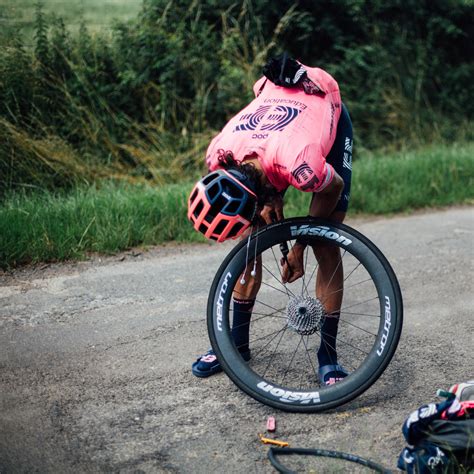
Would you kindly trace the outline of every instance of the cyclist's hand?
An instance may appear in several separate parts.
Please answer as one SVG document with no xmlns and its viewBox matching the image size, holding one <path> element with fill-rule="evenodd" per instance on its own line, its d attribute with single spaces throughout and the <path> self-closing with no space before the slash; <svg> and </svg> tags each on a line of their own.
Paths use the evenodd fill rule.
<svg viewBox="0 0 474 474">
<path fill-rule="evenodd" d="M 304 251 L 305 247 L 296 243 L 288 254 L 286 261 L 283 257 L 281 260 L 282 270 L 282 281 L 285 285 L 285 283 L 291 283 L 295 281 L 304 275 L 303 261 Z"/>
<path fill-rule="evenodd" d="M 261 218 L 265 221 L 266 224 L 270 224 L 276 221 L 284 220 L 283 209 L 284 204 L 281 195 L 277 195 L 273 197 L 271 202 L 266 203 L 260 213 Z"/>
</svg>

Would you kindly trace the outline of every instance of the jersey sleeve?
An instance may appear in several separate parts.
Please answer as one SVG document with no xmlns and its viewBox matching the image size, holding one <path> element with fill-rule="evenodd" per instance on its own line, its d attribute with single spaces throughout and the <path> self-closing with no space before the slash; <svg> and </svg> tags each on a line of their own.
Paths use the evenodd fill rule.
<svg viewBox="0 0 474 474">
<path fill-rule="evenodd" d="M 316 143 L 308 145 L 299 153 L 294 162 L 289 175 L 290 184 L 297 189 L 306 192 L 320 192 L 326 188 L 331 182 L 335 173 L 333 167 L 327 163 L 321 152 L 320 148 Z"/>
<path fill-rule="evenodd" d="M 221 136 L 220 132 L 216 137 L 214 137 L 209 146 L 206 153 L 206 164 L 209 172 L 214 171 L 219 167 L 218 156 L 219 143 Z"/>
</svg>

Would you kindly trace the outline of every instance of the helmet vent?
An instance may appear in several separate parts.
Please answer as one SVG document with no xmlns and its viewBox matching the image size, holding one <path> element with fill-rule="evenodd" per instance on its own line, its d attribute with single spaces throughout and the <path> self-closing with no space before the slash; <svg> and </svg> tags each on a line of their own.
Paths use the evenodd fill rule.
<svg viewBox="0 0 474 474">
<path fill-rule="evenodd" d="M 193 212 L 194 217 L 197 219 L 203 209 L 204 205 L 204 204 L 201 200 L 196 206 L 195 210 Z"/>
<path fill-rule="evenodd" d="M 204 177 L 201 181 L 206 186 L 215 179 L 218 175 L 218 173 L 212 173 Z"/>
<path fill-rule="evenodd" d="M 235 237 L 244 226 L 244 224 L 240 222 L 236 223 L 228 234 L 229 238 Z"/>
<path fill-rule="evenodd" d="M 225 208 L 225 212 L 228 214 L 232 215 L 236 215 L 238 212 L 240 207 L 240 202 L 235 200 L 233 200 L 229 202 Z"/>
<path fill-rule="evenodd" d="M 214 231 L 215 234 L 220 234 L 223 232 L 229 221 L 224 219 L 219 222 Z"/>
<path fill-rule="evenodd" d="M 207 192 L 210 200 L 213 201 L 216 197 L 220 195 L 221 189 L 220 183 L 218 182 L 214 182 L 216 183 L 211 184 L 208 189 Z"/>
<path fill-rule="evenodd" d="M 210 224 L 212 223 L 215 217 L 215 215 L 209 211 L 204 217 L 204 220 Z"/>
<path fill-rule="evenodd" d="M 193 203 L 196 198 L 198 193 L 198 189 L 196 188 L 192 194 L 190 198 L 190 202 Z"/>
</svg>

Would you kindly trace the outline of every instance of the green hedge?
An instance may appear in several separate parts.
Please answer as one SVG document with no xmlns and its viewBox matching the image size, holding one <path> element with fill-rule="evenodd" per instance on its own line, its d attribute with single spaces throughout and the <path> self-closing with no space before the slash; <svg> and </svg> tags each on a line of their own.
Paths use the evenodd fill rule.
<svg viewBox="0 0 474 474">
<path fill-rule="evenodd" d="M 96 187 L 80 187 L 68 193 L 14 193 L 0 204 L 0 266 L 5 267 L 30 262 L 83 258 L 87 252 L 113 253 L 134 246 L 159 244 L 167 241 L 186 242 L 203 242 L 204 238 L 194 230 L 186 218 L 187 197 L 193 184 L 170 185 L 155 187 L 144 185 L 125 185 L 108 182 Z M 474 166 L 473 162 L 474 144 L 449 147 L 431 147 L 417 151 L 388 156 L 367 157 L 355 161 L 350 214 L 380 214 L 409 211 L 420 208 L 474 202 Z M 287 217 L 307 214 L 310 195 L 290 189 L 287 196 L 286 213 Z"/>
<path fill-rule="evenodd" d="M 127 22 L 118 22 L 109 33 L 92 34 L 83 21 L 77 34 L 71 34 L 63 19 L 45 14 L 40 0 L 36 8 L 34 48 L 27 47 L 17 29 L 2 26 L 0 35 L 0 192 L 31 185 L 51 189 L 74 186 L 77 181 L 93 181 L 109 174 L 130 178 L 144 178 L 155 185 L 193 178 L 202 168 L 202 156 L 211 135 L 252 98 L 251 87 L 267 58 L 285 49 L 305 63 L 327 69 L 338 81 L 353 119 L 359 148 L 374 149 L 381 146 L 394 148 L 433 141 L 472 138 L 474 67 L 471 44 L 474 3 L 460 0 L 376 0 L 305 1 L 235 0 L 145 0 L 139 15 Z"/>
</svg>

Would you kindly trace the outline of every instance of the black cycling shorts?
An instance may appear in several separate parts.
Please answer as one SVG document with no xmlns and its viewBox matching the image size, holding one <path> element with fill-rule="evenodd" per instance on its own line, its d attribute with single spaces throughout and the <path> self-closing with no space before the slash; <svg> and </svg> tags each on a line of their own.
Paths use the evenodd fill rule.
<svg viewBox="0 0 474 474">
<path fill-rule="evenodd" d="M 344 187 L 340 198 L 336 206 L 335 211 L 339 211 L 346 212 L 349 206 L 352 171 L 352 158 L 353 134 L 352 123 L 347 109 L 343 103 L 339 120 L 335 140 L 333 145 L 326 158 L 326 160 L 342 178 L 344 182 Z"/>
</svg>

